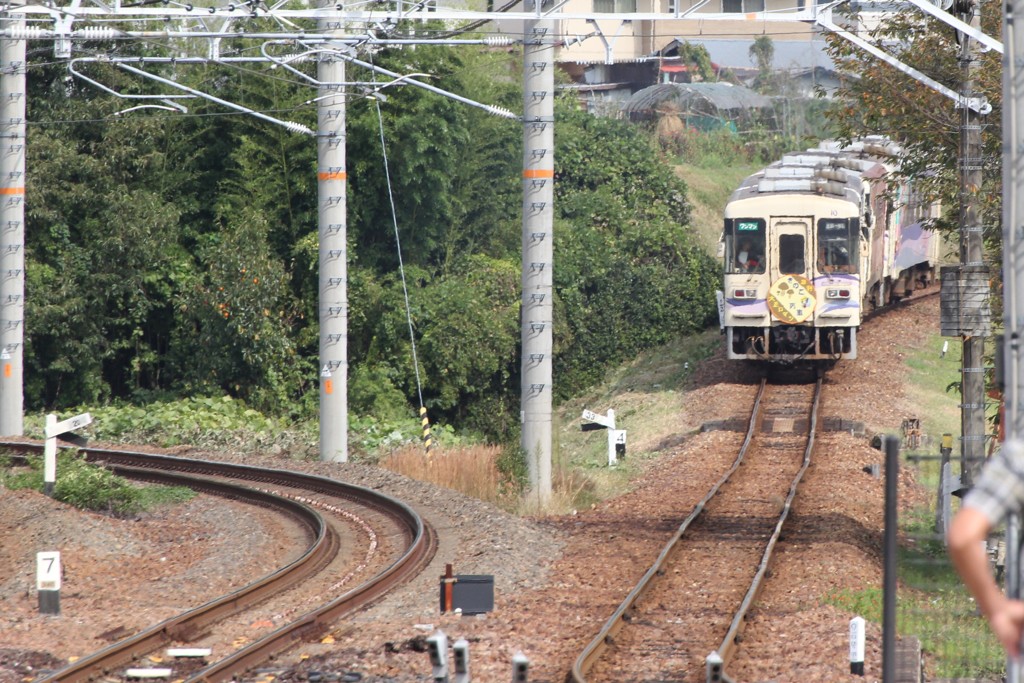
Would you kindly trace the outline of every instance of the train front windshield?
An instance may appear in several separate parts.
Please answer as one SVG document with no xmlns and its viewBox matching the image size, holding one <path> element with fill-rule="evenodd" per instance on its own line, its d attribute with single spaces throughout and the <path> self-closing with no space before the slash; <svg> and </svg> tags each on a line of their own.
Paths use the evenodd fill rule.
<svg viewBox="0 0 1024 683">
<path fill-rule="evenodd" d="M 833 272 L 852 273 L 857 272 L 858 252 L 859 248 L 858 219 L 819 219 L 817 239 L 818 243 L 817 266 L 818 271 L 829 273 Z"/>
<path fill-rule="evenodd" d="M 726 219 L 725 228 L 726 243 L 725 256 L 726 260 L 725 271 L 731 273 L 764 273 L 766 265 L 765 236 L 765 220 L 756 218 L 742 218 L 740 219 Z"/>
</svg>

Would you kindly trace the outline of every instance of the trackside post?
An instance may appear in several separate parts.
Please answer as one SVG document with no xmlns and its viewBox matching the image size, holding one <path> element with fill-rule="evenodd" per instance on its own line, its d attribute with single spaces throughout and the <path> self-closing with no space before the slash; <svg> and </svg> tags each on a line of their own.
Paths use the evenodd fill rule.
<svg viewBox="0 0 1024 683">
<path fill-rule="evenodd" d="M 448 658 L 448 642 L 447 635 L 443 632 L 439 630 L 427 638 L 427 642 L 431 663 L 433 668 L 432 679 L 435 683 L 449 683 Z"/>
<path fill-rule="evenodd" d="M 864 676 L 865 636 L 865 621 L 862 617 L 858 616 L 850 620 L 849 633 L 850 657 L 850 673 L 855 675 Z"/>
<path fill-rule="evenodd" d="M 46 551 L 36 553 L 36 573 L 39 610 L 41 614 L 60 615 L 60 598 L 61 576 L 60 555 L 59 551 Z"/>
<path fill-rule="evenodd" d="M 609 409 L 606 416 L 595 413 L 589 410 L 584 410 L 581 417 L 585 422 L 581 426 L 581 431 L 589 431 L 603 429 L 607 430 L 608 444 L 607 449 L 609 466 L 615 466 L 619 457 L 625 457 L 626 449 L 626 430 L 615 429 L 615 413 L 613 409 Z"/>
<path fill-rule="evenodd" d="M 55 414 L 46 415 L 44 454 L 44 493 L 52 497 L 55 486 L 56 470 L 56 437 L 81 427 L 91 424 L 92 420 L 90 413 L 83 414 L 58 422 Z"/>
</svg>

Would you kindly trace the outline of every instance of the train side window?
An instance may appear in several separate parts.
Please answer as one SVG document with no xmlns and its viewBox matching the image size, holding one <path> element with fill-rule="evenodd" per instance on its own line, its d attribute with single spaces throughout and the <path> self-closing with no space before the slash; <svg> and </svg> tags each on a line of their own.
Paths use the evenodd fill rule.
<svg viewBox="0 0 1024 683">
<path fill-rule="evenodd" d="M 766 264 L 764 244 L 765 224 L 763 219 L 727 219 L 726 232 L 731 239 L 727 240 L 726 256 L 727 260 L 726 265 L 727 272 L 736 273 L 764 273 Z"/>
<path fill-rule="evenodd" d="M 779 237 L 779 267 L 781 273 L 790 274 L 803 274 L 805 271 L 805 240 L 803 235 L 797 234 L 781 234 Z"/>
</svg>

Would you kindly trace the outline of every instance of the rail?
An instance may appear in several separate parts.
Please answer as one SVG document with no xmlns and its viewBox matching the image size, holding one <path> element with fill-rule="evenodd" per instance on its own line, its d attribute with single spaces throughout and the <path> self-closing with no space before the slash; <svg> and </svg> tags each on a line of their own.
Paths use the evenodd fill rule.
<svg viewBox="0 0 1024 683">
<path fill-rule="evenodd" d="M 331 623 L 380 598 L 386 591 L 417 574 L 429 561 L 437 548 L 436 534 L 410 506 L 381 492 L 315 475 L 239 464 L 108 449 L 84 448 L 78 450 L 91 462 L 99 462 L 127 477 L 178 483 L 209 492 L 271 506 L 303 521 L 315 539 L 308 550 L 292 563 L 240 589 L 166 621 L 79 660 L 37 683 L 91 681 L 105 676 L 114 669 L 175 639 L 186 640 L 206 625 L 245 609 L 318 570 L 337 552 L 339 541 L 318 513 L 302 503 L 246 486 L 197 477 L 221 477 L 274 483 L 346 499 L 374 509 L 391 518 L 402 530 L 408 544 L 395 560 L 369 580 L 185 679 L 189 681 L 227 681 L 302 641 L 322 635 L 331 628 Z M 24 441 L 0 441 L 0 447 L 23 453 L 41 453 L 43 444 Z"/>
<path fill-rule="evenodd" d="M 762 418 L 761 405 L 768 380 L 762 379 L 754 403 L 744 440 L 732 465 L 697 504 L 681 524 L 660 553 L 656 560 L 603 626 L 595 637 L 584 649 L 575 662 L 570 673 L 571 680 L 575 683 L 586 683 L 586 676 L 596 661 L 600 659 L 608 644 L 622 627 L 631 609 L 647 590 L 653 578 L 661 573 L 667 558 L 691 525 L 705 509 L 706 505 L 729 479 L 742 463 L 754 435 L 759 427 Z"/>
<path fill-rule="evenodd" d="M 817 379 L 812 404 L 808 437 L 801 467 L 792 482 L 774 531 L 767 544 L 754 579 L 732 621 L 728 631 L 715 653 L 720 660 L 716 665 L 720 664 L 721 668 L 719 678 L 714 670 L 709 671 L 708 681 L 731 681 L 724 670 L 735 654 L 736 644 L 746 622 L 747 613 L 759 594 L 775 547 L 782 533 L 783 526 L 788 518 L 799 484 L 810 464 L 814 444 L 821 393 L 822 379 Z"/>
<path fill-rule="evenodd" d="M 704 513 L 710 501 L 717 496 L 749 456 L 755 434 L 759 432 L 766 417 L 764 402 L 768 382 L 763 379 L 754 401 L 745 436 L 734 462 L 694 507 L 661 551 L 656 560 L 575 661 L 568 679 L 576 683 L 585 683 L 594 666 L 617 639 L 619 631 L 631 620 L 640 619 L 641 623 L 653 618 L 649 615 L 638 616 L 637 603 L 653 592 L 654 577 L 666 575 L 671 556 L 683 545 L 683 541 L 696 520 Z M 789 489 L 778 516 L 768 520 L 759 563 L 753 577 L 720 645 L 705 661 L 708 682 L 731 681 L 724 672 L 734 654 L 748 611 L 756 600 L 767 574 L 771 557 L 789 514 L 798 486 L 809 466 L 814 444 L 814 434 L 817 425 L 822 383 L 820 379 L 815 383 L 808 418 L 808 434 L 798 471 L 787 478 Z M 645 641 L 645 647 L 654 646 Z M 621 668 L 614 670 L 621 674 Z"/>
</svg>

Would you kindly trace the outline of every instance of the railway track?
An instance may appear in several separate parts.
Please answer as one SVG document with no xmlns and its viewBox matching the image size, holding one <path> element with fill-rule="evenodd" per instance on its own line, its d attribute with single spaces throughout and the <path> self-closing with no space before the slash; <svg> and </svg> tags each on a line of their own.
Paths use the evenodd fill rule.
<svg viewBox="0 0 1024 683">
<path fill-rule="evenodd" d="M 783 529 L 800 480 L 809 465 L 813 447 L 822 382 L 806 385 L 771 385 L 761 382 L 745 437 L 734 462 L 689 513 L 649 569 L 574 662 L 569 679 L 577 683 L 618 680 L 647 681 L 730 681 L 727 669 L 740 644 L 745 619 L 769 573 L 773 551 Z"/>
<path fill-rule="evenodd" d="M 228 656 L 183 659 L 173 667 L 173 678 L 188 681 L 227 681 L 235 678 L 297 644 L 323 636 L 340 620 L 370 603 L 424 568 L 436 549 L 436 535 L 411 508 L 399 501 L 371 490 L 322 477 L 288 471 L 117 450 L 81 449 L 83 456 L 132 479 L 188 486 L 200 491 L 273 508 L 297 522 L 308 540 L 306 549 L 286 565 L 241 588 L 121 640 L 47 676 L 36 679 L 36 683 L 126 679 L 129 668 L 155 668 L 142 658 L 172 644 L 194 650 L 216 638 L 217 625 L 230 630 L 232 617 L 271 603 L 277 616 L 286 615 L 284 623 L 250 643 L 238 643 Z M 304 582 L 317 582 L 303 593 L 324 596 L 311 606 L 281 593 Z M 41 452 L 42 445 L 22 442 L 1 442 L 8 449 L 25 453 Z"/>
</svg>

